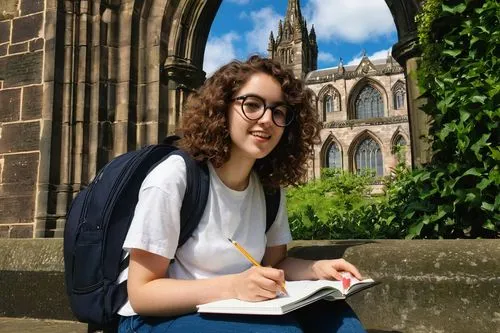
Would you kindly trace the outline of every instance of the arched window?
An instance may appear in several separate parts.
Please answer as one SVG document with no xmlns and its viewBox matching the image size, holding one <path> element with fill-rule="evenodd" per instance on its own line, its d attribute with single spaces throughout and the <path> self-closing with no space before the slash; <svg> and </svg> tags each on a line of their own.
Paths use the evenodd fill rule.
<svg viewBox="0 0 500 333">
<path fill-rule="evenodd" d="M 334 142 L 333 142 L 328 149 L 327 153 L 326 166 L 326 167 L 331 168 L 342 168 L 342 157 L 340 149 L 338 145 Z"/>
<path fill-rule="evenodd" d="M 340 96 L 338 93 L 335 93 L 333 99 L 333 111 L 336 112 L 341 111 Z"/>
<path fill-rule="evenodd" d="M 324 109 L 325 113 L 329 113 L 333 111 L 333 99 L 331 95 L 330 94 L 326 94 L 324 98 Z"/>
<path fill-rule="evenodd" d="M 407 143 L 404 137 L 400 135 L 399 135 L 397 139 L 395 141 L 395 145 L 398 146 L 406 146 L 407 144 Z"/>
<path fill-rule="evenodd" d="M 404 85 L 400 82 L 397 82 L 394 87 L 393 90 L 393 105 L 394 109 L 400 109 L 404 108 L 405 102 L 405 94 L 406 94 Z"/>
<path fill-rule="evenodd" d="M 392 149 L 393 154 L 394 154 L 400 149 L 405 149 L 407 145 L 407 143 L 405 139 L 402 135 L 398 135 L 394 142 Z M 400 147 L 402 148 L 399 148 Z"/>
<path fill-rule="evenodd" d="M 367 138 L 360 143 L 355 153 L 355 169 L 357 173 L 364 170 L 372 170 L 376 172 L 376 175 L 381 176 L 383 175 L 383 166 L 382 155 L 381 150 L 378 144 L 371 138 Z"/>
<path fill-rule="evenodd" d="M 365 119 L 370 118 L 383 117 L 384 113 L 384 108 L 381 94 L 378 90 L 367 84 L 362 90 L 358 96 L 355 103 L 355 119 Z"/>
</svg>

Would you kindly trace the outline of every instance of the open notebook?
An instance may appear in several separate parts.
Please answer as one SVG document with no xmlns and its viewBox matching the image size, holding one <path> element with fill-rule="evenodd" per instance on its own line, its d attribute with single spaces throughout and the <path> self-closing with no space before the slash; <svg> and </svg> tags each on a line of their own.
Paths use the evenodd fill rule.
<svg viewBox="0 0 500 333">
<path fill-rule="evenodd" d="M 221 300 L 197 306 L 198 312 L 205 313 L 255 314 L 272 315 L 279 315 L 284 314 L 304 306 L 321 299 L 332 300 L 344 299 L 349 296 L 364 289 L 374 286 L 378 283 L 371 279 L 359 280 L 352 278 L 351 285 L 347 290 L 343 290 L 342 281 L 317 280 L 313 281 L 309 280 L 295 281 L 286 282 L 287 296 L 280 296 L 275 299 L 257 302 L 251 302 L 234 299 Z"/>
</svg>

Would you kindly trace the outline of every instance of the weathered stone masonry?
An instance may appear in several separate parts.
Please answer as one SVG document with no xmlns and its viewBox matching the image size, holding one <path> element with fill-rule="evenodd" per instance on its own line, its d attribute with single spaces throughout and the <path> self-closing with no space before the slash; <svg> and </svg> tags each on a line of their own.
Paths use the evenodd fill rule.
<svg viewBox="0 0 500 333">
<path fill-rule="evenodd" d="M 0 200 L 0 237 L 22 238 L 34 236 L 34 225 L 33 221 L 36 202 L 36 189 L 40 151 L 41 123 L 43 99 L 43 77 L 45 50 L 50 38 L 50 30 L 45 26 L 50 12 L 44 0 L 2 0 L 0 11 Z"/>
</svg>

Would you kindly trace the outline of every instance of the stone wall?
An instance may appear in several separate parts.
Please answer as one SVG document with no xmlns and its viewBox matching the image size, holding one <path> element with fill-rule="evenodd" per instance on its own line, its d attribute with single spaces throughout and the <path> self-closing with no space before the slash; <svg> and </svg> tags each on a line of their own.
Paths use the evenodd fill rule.
<svg viewBox="0 0 500 333">
<path fill-rule="evenodd" d="M 43 80 L 46 19 L 45 15 L 46 5 L 45 0 L 3 0 L 0 13 L 0 212 L 0 238 L 33 237 L 37 178 L 39 164 L 42 108 L 43 96 Z"/>
<path fill-rule="evenodd" d="M 357 266 L 363 275 L 371 277 L 381 284 L 350 297 L 349 302 L 367 328 L 377 332 L 406 333 L 473 333 L 500 332 L 500 277 L 497 270 L 500 265 L 500 242 L 496 240 L 357 240 L 353 241 L 296 241 L 291 243 L 289 255 L 307 259 L 344 258 Z M 62 239 L 48 239 L 18 240 L 0 239 L 0 316 L 74 320 L 69 307 L 64 287 Z"/>
<path fill-rule="evenodd" d="M 327 128 L 321 130 L 320 135 L 323 145 L 315 147 L 314 164 L 314 174 L 316 178 L 320 177 L 321 168 L 325 166 L 326 153 L 330 140 L 334 140 L 339 145 L 342 155 L 343 169 L 352 172 L 354 167 L 354 151 L 357 145 L 364 134 L 368 135 L 378 143 L 381 149 L 383 162 L 384 175 L 389 175 L 391 171 L 397 164 L 397 157 L 393 151 L 393 143 L 395 136 L 402 135 L 408 142 L 409 138 L 409 126 L 407 122 L 397 123 L 392 123 L 388 122 L 375 125 L 365 124 L 357 124 L 351 127 Z M 410 165 L 411 158 L 409 149 L 406 149 L 406 164 Z"/>
</svg>

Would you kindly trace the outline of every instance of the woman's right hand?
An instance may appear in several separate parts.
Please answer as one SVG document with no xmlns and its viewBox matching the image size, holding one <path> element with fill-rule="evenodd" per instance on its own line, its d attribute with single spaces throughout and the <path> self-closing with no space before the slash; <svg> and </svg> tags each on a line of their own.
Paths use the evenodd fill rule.
<svg viewBox="0 0 500 333">
<path fill-rule="evenodd" d="M 241 273 L 234 275 L 233 284 L 233 291 L 237 299 L 248 301 L 260 301 L 275 298 L 282 290 L 281 286 L 284 282 L 284 271 L 282 270 L 269 267 L 262 267 L 252 266 L 251 268 Z"/>
</svg>

